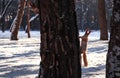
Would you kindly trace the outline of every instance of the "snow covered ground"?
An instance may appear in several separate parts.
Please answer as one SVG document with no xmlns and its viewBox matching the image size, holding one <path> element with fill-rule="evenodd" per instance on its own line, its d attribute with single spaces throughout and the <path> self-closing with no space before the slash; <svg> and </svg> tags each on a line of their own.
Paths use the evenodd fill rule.
<svg viewBox="0 0 120 78">
<path fill-rule="evenodd" d="M 19 32 L 19 40 L 17 41 L 10 41 L 9 36 L 10 38 L 10 34 L 7 30 L 5 33 L 1 33 L 0 31 L 0 78 L 35 78 L 36 75 L 37 77 L 39 67 L 40 59 L 40 54 L 39 56 L 40 48 L 40 33 L 35 31 L 32 31 L 31 34 L 32 37 L 30 38 L 31 39 L 27 38 L 27 33 L 26 35 L 24 31 Z"/>
<path fill-rule="evenodd" d="M 40 33 L 37 31 L 31 31 L 31 38 L 27 38 L 27 33 L 26 35 L 24 31 L 20 31 L 19 34 L 19 40 L 17 41 L 10 41 L 10 35 L 9 31 L 7 31 L 4 33 L 3 34 L 0 30 L 0 78 L 35 78 L 37 76 L 39 67 L 40 59 L 40 54 L 39 56 L 40 48 Z M 105 69 L 106 55 L 108 47 L 108 41 L 100 41 L 99 38 L 99 31 L 94 31 L 90 34 L 89 38 L 88 47 L 88 60 L 89 64 L 88 67 L 84 67 L 82 64 L 82 78 L 105 78 Z M 82 32 L 79 34 L 81 35 L 84 33 Z"/>
</svg>

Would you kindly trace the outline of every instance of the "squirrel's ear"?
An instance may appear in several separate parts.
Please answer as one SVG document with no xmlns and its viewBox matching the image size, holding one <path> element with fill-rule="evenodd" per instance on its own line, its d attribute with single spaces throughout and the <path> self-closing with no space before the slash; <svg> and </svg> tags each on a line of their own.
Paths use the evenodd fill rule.
<svg viewBox="0 0 120 78">
<path fill-rule="evenodd" d="M 89 30 L 89 33 L 91 33 L 91 30 Z"/>
<path fill-rule="evenodd" d="M 89 34 L 91 33 L 91 30 L 87 29 L 86 33 Z"/>
</svg>

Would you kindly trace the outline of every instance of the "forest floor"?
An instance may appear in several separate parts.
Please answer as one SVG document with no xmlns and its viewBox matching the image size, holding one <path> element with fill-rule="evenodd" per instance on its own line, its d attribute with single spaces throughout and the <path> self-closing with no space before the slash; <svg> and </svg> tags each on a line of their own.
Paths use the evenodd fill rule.
<svg viewBox="0 0 120 78">
<path fill-rule="evenodd" d="M 31 38 L 27 38 L 27 33 L 26 35 L 24 31 L 20 31 L 19 34 L 19 40 L 17 41 L 12 41 L 8 38 L 10 38 L 10 34 L 7 30 L 5 33 L 0 32 L 1 36 L 0 34 L 0 78 L 35 78 L 38 74 L 39 65 L 40 61 L 40 33 L 37 31 L 31 31 Z M 105 69 L 106 55 L 108 47 L 108 41 L 100 41 L 99 38 L 99 31 L 94 31 L 90 34 L 88 44 L 88 51 L 87 56 L 88 54 L 88 60 L 89 64 L 88 67 L 84 67 L 82 64 L 82 78 L 105 78 Z M 83 33 L 84 32 L 80 33 L 83 34 Z"/>
</svg>

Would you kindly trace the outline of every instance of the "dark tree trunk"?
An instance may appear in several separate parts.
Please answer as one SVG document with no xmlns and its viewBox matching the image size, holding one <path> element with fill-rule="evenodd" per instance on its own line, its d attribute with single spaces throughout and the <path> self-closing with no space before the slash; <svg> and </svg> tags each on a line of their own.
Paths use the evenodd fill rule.
<svg viewBox="0 0 120 78">
<path fill-rule="evenodd" d="M 2 32 L 6 31 L 5 30 L 5 15 L 7 11 L 8 7 L 9 7 L 13 0 L 8 1 L 4 0 L 2 0 L 2 13 L 0 18 L 1 28 Z M 7 2 L 6 4 L 4 3 Z"/>
<path fill-rule="evenodd" d="M 5 17 L 4 15 L 1 19 L 1 29 L 3 33 L 5 30 L 4 26 L 5 28 Z M 5 0 L 3 0 L 2 3 L 2 10 L 4 13 L 5 5 Z"/>
<path fill-rule="evenodd" d="M 17 38 L 18 34 L 18 33 L 22 19 L 24 12 L 24 10 L 26 2 L 25 0 L 19 0 L 19 4 L 16 18 L 13 24 L 11 32 L 11 40 L 18 40 L 18 36 Z"/>
<path fill-rule="evenodd" d="M 30 4 L 29 6 L 30 2 L 30 0 L 28 0 L 27 3 L 27 30 L 28 38 L 30 38 L 30 6 L 29 8 Z"/>
<path fill-rule="evenodd" d="M 3 33 L 5 30 L 4 26 L 5 28 L 5 17 L 2 17 L 1 20 L 1 29 Z"/>
<path fill-rule="evenodd" d="M 39 0 L 39 9 L 40 13 L 41 29 L 41 53 L 40 51 L 41 59 L 39 75 L 39 78 L 81 78 L 81 68 L 79 56 L 80 54 L 79 47 L 79 40 L 78 35 L 79 37 L 78 31 L 76 19 L 75 8 L 74 4 L 74 0 L 55 0 L 57 1 L 49 0 Z"/>
<path fill-rule="evenodd" d="M 120 7 L 119 9 L 120 5 L 120 1 L 118 0 L 114 0 L 114 4 L 113 13 L 111 24 L 111 32 L 109 45 L 109 49 L 107 55 L 106 70 L 106 78 L 120 78 L 120 15 L 119 17 L 120 13 Z"/>
<path fill-rule="evenodd" d="M 98 0 L 98 8 L 99 12 L 98 10 L 99 17 L 100 29 L 100 40 L 108 40 L 108 29 L 107 24 L 106 15 L 105 4 L 105 0 Z"/>
</svg>

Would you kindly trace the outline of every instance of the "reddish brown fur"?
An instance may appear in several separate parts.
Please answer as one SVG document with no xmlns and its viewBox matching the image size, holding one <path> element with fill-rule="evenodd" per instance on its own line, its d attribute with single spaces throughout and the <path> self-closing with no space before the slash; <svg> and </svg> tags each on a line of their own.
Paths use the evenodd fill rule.
<svg viewBox="0 0 120 78">
<path fill-rule="evenodd" d="M 81 38 L 81 44 L 80 47 L 81 47 L 81 52 L 83 54 L 83 62 L 84 62 L 84 66 L 88 66 L 88 61 L 87 61 L 87 54 L 86 54 L 87 53 L 87 42 L 88 42 L 88 36 L 89 36 L 89 34 L 92 32 L 89 29 L 86 29 L 85 34 L 82 36 L 78 37 Z M 82 56 L 81 56 L 82 57 Z M 82 58 L 81 59 L 82 59 Z"/>
</svg>

